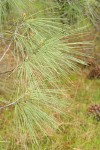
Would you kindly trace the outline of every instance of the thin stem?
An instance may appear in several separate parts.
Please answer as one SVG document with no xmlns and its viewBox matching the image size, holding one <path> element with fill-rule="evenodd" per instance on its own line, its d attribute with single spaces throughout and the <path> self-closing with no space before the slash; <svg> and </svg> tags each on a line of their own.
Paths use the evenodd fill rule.
<svg viewBox="0 0 100 150">
<path fill-rule="evenodd" d="M 0 63 L 2 61 L 6 54 L 9 50 L 12 44 L 14 38 L 13 36 L 7 48 L 4 53 L 0 59 Z M 18 29 L 18 25 L 17 25 L 14 33 L 14 37 L 16 34 Z"/>
<path fill-rule="evenodd" d="M 27 94 L 24 94 L 23 96 L 19 98 L 15 101 L 4 106 L 0 107 L 0 110 L 4 109 L 13 105 L 17 104 L 20 99 L 25 98 L 23 97 Z"/>
<path fill-rule="evenodd" d="M 0 59 L 0 63 L 2 61 L 6 54 L 9 50 L 13 41 L 13 38 L 12 38 L 7 48 L 4 53 Z"/>
</svg>

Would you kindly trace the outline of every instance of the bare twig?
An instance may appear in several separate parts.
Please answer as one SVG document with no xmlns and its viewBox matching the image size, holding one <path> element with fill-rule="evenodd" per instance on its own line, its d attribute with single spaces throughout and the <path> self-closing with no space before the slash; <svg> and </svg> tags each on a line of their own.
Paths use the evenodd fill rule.
<svg viewBox="0 0 100 150">
<path fill-rule="evenodd" d="M 11 72 L 16 68 L 3 72 L 0 72 L 0 76 L 2 74 L 6 74 Z"/>
<path fill-rule="evenodd" d="M 7 48 L 4 53 L 0 59 L 0 63 L 2 61 L 6 54 L 9 50 L 12 44 L 13 40 L 17 32 L 18 28 L 18 26 L 17 26 L 14 33 L 14 37 L 13 36 Z"/>
<path fill-rule="evenodd" d="M 9 50 L 13 41 L 13 38 L 12 38 L 7 48 L 0 59 L 0 63 L 2 61 L 6 54 Z"/>
<path fill-rule="evenodd" d="M 4 109 L 12 105 L 14 105 L 18 102 L 16 101 L 14 102 L 13 102 L 7 105 L 0 107 L 0 110 Z"/>
<path fill-rule="evenodd" d="M 23 97 L 27 94 L 25 94 L 23 95 L 15 101 L 4 106 L 0 107 L 0 110 L 4 109 L 13 105 L 17 104 L 20 99 L 25 98 Z"/>
</svg>

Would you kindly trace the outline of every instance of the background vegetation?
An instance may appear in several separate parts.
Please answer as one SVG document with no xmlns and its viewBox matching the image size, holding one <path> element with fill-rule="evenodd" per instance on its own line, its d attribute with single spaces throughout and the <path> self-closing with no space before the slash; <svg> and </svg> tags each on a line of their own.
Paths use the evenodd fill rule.
<svg viewBox="0 0 100 150">
<path fill-rule="evenodd" d="M 99 13 L 100 6 L 99 1 L 95 0 L 75 0 L 71 1 L 67 0 L 63 1 L 57 0 L 31 0 L 33 1 L 25 0 L 4 0 L 0 2 L 0 149 L 3 150 L 67 150 L 100 150 L 99 137 L 99 129 L 100 131 L 99 121 L 88 115 L 88 107 L 93 104 L 99 104 L 100 94 L 99 90 L 100 84 L 99 79 L 90 80 L 88 75 L 90 70 L 94 67 L 99 65 L 99 26 L 100 20 Z"/>
</svg>

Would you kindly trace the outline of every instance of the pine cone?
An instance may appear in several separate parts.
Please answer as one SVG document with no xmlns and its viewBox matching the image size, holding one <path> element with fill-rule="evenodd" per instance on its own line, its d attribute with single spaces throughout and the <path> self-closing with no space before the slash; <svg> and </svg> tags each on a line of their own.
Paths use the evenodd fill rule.
<svg viewBox="0 0 100 150">
<path fill-rule="evenodd" d="M 98 67 L 93 68 L 90 72 L 88 76 L 89 80 L 90 79 L 100 78 L 100 66 L 96 66 Z"/>
<path fill-rule="evenodd" d="M 96 105 L 91 105 L 88 109 L 88 114 L 92 116 L 94 116 L 92 117 L 98 121 L 100 121 L 100 105 L 98 104 L 94 104 Z"/>
</svg>

